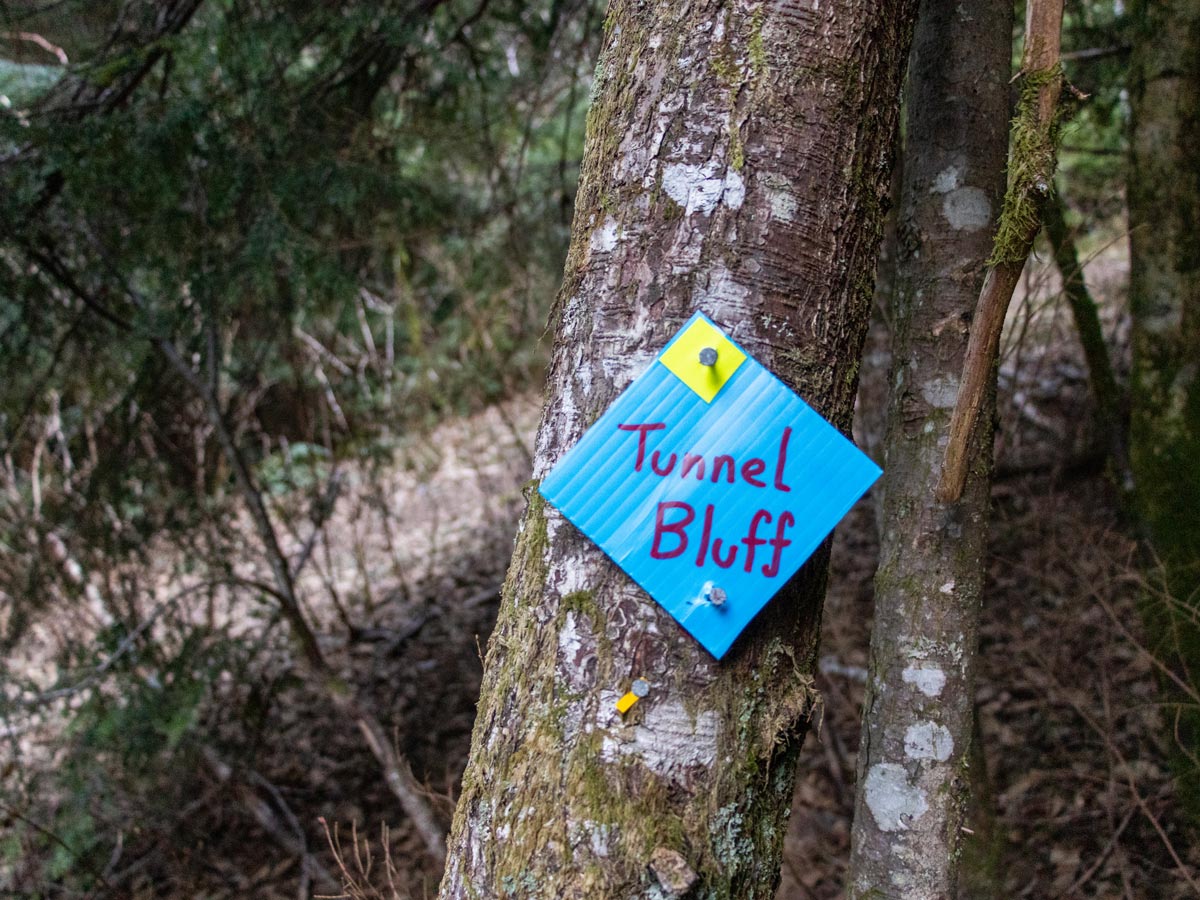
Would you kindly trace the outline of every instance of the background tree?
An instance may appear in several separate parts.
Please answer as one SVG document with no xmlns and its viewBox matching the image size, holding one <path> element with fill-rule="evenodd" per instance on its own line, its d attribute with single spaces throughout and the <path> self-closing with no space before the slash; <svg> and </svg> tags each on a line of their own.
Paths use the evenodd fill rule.
<svg viewBox="0 0 1200 900">
<path fill-rule="evenodd" d="M 1200 337 L 1200 251 L 1195 236 L 1200 214 L 1200 8 L 1190 2 L 1138 3 L 1130 8 L 1134 39 L 1130 84 L 1132 115 L 1128 179 L 1131 262 L 1130 299 L 1133 318 L 1131 453 L 1138 509 L 1155 559 L 1150 593 L 1145 602 L 1152 648 L 1162 661 L 1170 731 L 1174 734 L 1181 794 L 1195 815 L 1200 815 L 1200 691 L 1200 628 L 1197 623 L 1200 601 L 1200 464 L 1200 368 L 1196 365 Z"/>
<path fill-rule="evenodd" d="M 976 654 L 986 557 L 994 408 L 991 383 L 971 444 L 967 485 L 958 502 L 940 502 L 935 492 L 970 323 L 992 245 L 996 215 L 1004 192 L 1012 7 L 1004 2 L 975 3 L 968 12 L 957 3 L 925 0 L 919 10 L 906 90 L 905 163 L 897 225 L 896 271 L 890 317 L 892 332 L 891 394 L 884 447 L 880 561 L 876 577 L 869 674 L 862 719 L 848 892 L 849 896 L 955 897 L 974 727 Z"/>
<path fill-rule="evenodd" d="M 849 424 L 857 358 L 865 332 L 896 111 L 914 9 L 853 2 L 832 7 L 618 2 L 609 9 L 565 279 L 553 319 L 557 337 L 533 472 L 540 478 L 695 309 L 704 309 L 739 342 L 844 430 Z M 496 631 L 489 646 L 470 763 L 464 777 L 441 894 L 443 898 L 537 894 L 579 898 L 704 895 L 766 898 L 776 889 L 794 762 L 813 707 L 812 673 L 826 557 L 820 553 L 759 617 L 736 648 L 718 666 L 651 600 L 537 494 L 535 481 L 517 541 Z M 652 685 L 631 721 L 623 722 L 612 704 L 639 675 Z"/>
</svg>

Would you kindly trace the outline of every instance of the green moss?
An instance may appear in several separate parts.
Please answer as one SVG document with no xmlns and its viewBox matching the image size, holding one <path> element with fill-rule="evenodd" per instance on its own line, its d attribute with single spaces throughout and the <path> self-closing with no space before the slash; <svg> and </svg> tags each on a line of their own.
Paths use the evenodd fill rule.
<svg viewBox="0 0 1200 900">
<path fill-rule="evenodd" d="M 743 168 L 745 160 L 744 149 L 740 136 L 740 131 L 737 127 L 731 116 L 730 126 L 729 124 L 730 136 L 729 163 L 732 168 L 739 171 Z"/>
<path fill-rule="evenodd" d="M 728 86 L 733 86 L 740 80 L 741 74 L 732 56 L 732 52 L 727 44 L 722 44 L 719 49 L 710 60 L 710 69 L 717 78 Z"/>
<path fill-rule="evenodd" d="M 750 63 L 749 74 L 739 64 L 732 45 L 726 40 L 717 45 L 710 58 L 710 69 L 726 90 L 728 107 L 727 124 L 729 139 L 727 162 L 736 171 L 741 171 L 745 164 L 745 151 L 740 132 L 736 101 L 745 88 L 750 87 L 753 93 L 766 69 L 765 50 L 762 39 L 763 11 L 759 6 L 750 17 L 748 33 L 744 34 Z M 730 16 L 726 15 L 725 34 L 732 34 Z"/>
<path fill-rule="evenodd" d="M 589 590 L 581 590 L 566 595 L 562 600 L 560 606 L 560 615 L 566 612 L 571 611 L 585 615 L 592 620 L 594 625 L 598 625 L 602 614 L 596 604 L 594 592 Z"/>
<path fill-rule="evenodd" d="M 545 513 L 545 500 L 540 493 L 540 481 L 535 479 L 527 483 L 525 489 L 528 505 L 525 523 L 524 545 L 525 551 L 523 562 L 530 567 L 537 576 L 537 583 L 539 587 L 544 583 L 546 572 L 546 553 L 549 544 Z"/>
<path fill-rule="evenodd" d="M 1061 65 L 1057 64 L 1048 70 L 1026 73 L 1016 114 L 1011 125 L 1008 171 L 1008 184 L 988 266 L 1023 263 L 1028 254 L 1029 246 L 1040 225 L 1040 207 L 1053 189 L 1058 123 L 1057 115 L 1045 128 L 1039 121 L 1039 102 L 1042 89 L 1051 82 L 1062 79 Z"/>
<path fill-rule="evenodd" d="M 603 735 L 597 731 L 580 740 L 570 759 L 566 787 L 571 796 L 580 798 L 583 811 L 590 823 L 606 829 L 606 836 L 613 845 L 610 855 L 627 861 L 626 871 L 618 873 L 621 879 L 636 881 L 641 877 L 643 868 L 656 846 L 667 846 L 684 854 L 688 845 L 687 828 L 667 783 L 650 774 L 632 757 L 613 761 L 602 758 Z"/>
<path fill-rule="evenodd" d="M 854 358 L 847 368 L 843 380 L 846 387 L 851 388 L 855 387 L 861 364 L 861 358 Z"/>
<path fill-rule="evenodd" d="M 785 380 L 799 387 L 805 396 L 830 396 L 835 382 L 835 368 L 821 354 L 820 347 L 802 342 L 783 350 L 778 357 L 784 365 Z"/>
<path fill-rule="evenodd" d="M 765 16 L 764 7 L 760 5 L 753 12 L 751 18 L 751 26 L 749 42 L 749 48 L 752 70 L 756 79 L 760 78 L 766 73 L 767 67 L 766 55 L 762 33 L 763 24 Z"/>
<path fill-rule="evenodd" d="M 598 602 L 593 591 L 583 590 L 566 595 L 561 602 L 558 615 L 558 624 L 561 629 L 568 611 L 584 617 L 589 621 L 597 643 L 598 677 L 610 677 L 612 670 L 612 657 L 611 642 L 607 634 L 607 615 Z"/>
</svg>

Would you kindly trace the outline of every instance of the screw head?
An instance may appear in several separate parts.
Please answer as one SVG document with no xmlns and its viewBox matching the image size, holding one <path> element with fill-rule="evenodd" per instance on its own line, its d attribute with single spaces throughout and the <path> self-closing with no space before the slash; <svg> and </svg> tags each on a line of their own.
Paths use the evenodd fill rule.
<svg viewBox="0 0 1200 900">
<path fill-rule="evenodd" d="M 715 365 L 718 358 L 718 354 L 716 348 L 706 347 L 699 352 L 699 361 L 702 365 L 710 367 Z"/>
<path fill-rule="evenodd" d="M 634 680 L 631 686 L 631 692 L 639 698 L 643 698 L 648 695 L 650 688 L 649 682 L 641 678 Z"/>
<path fill-rule="evenodd" d="M 727 593 L 720 587 L 713 587 L 710 593 L 709 599 L 713 606 L 720 607 L 727 601 Z"/>
</svg>

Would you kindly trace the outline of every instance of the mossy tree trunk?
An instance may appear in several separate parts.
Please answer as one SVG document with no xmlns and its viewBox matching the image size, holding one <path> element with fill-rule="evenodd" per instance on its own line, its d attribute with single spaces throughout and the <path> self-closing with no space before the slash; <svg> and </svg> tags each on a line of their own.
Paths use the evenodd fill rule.
<svg viewBox="0 0 1200 900">
<path fill-rule="evenodd" d="M 565 280 L 551 324 L 556 337 L 533 474 L 540 479 L 697 308 L 703 310 L 842 429 L 848 428 L 868 308 L 901 81 L 915 2 L 661 3 L 616 2 L 608 13 Z M 811 679 L 827 556 L 820 552 L 763 612 L 722 663 L 716 663 L 596 547 L 540 499 L 534 481 L 518 536 L 497 627 L 488 650 L 474 739 L 451 838 L 441 897 L 663 898 L 768 898 L 774 896 L 792 791 L 795 757 L 816 703 Z M 652 689 L 624 721 L 613 706 L 636 676 L 648 679 Z"/>
<path fill-rule="evenodd" d="M 1127 404 L 1121 388 L 1118 384 L 1103 331 L 1098 308 L 1087 287 L 1073 235 L 1066 222 L 1066 203 L 1057 192 L 1043 207 L 1044 226 L 1063 285 L 1063 292 L 1070 307 L 1089 373 L 1089 382 L 1096 405 L 1096 428 L 1107 451 L 1111 467 L 1110 474 L 1123 499 L 1132 489 L 1128 452 Z"/>
<path fill-rule="evenodd" d="M 905 163 L 898 222 L 897 274 L 892 307 L 891 399 L 885 443 L 880 564 L 875 581 L 875 611 L 860 751 L 848 893 L 852 897 L 946 898 L 954 896 L 973 726 L 974 669 L 988 518 L 993 415 L 990 389 L 970 443 L 968 480 L 958 502 L 940 502 L 935 495 L 968 340 L 968 327 L 992 247 L 995 220 L 1005 188 L 1012 3 L 996 0 L 964 6 L 955 0 L 922 0 L 908 79 Z"/>
<path fill-rule="evenodd" d="M 1189 694 L 1168 682 L 1170 727 L 1178 744 L 1180 790 L 1194 815 L 1200 815 L 1200 710 L 1193 699 L 1200 681 L 1200 486 L 1200 118 L 1200 5 L 1192 0 L 1168 0 L 1139 3 L 1130 9 L 1135 31 L 1130 90 L 1133 116 L 1128 191 L 1131 250 L 1131 303 L 1133 318 L 1133 367 L 1131 389 L 1131 459 L 1139 514 L 1157 562 L 1155 590 L 1147 601 L 1148 625 L 1155 652 L 1192 688 Z"/>
</svg>

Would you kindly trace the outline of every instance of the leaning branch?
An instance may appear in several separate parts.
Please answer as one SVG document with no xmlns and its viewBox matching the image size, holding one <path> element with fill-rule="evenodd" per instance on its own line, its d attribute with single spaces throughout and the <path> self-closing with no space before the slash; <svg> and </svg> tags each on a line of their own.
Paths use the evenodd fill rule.
<svg viewBox="0 0 1200 900">
<path fill-rule="evenodd" d="M 1056 157 L 1058 104 L 1063 82 L 1060 53 L 1063 0 L 1030 0 L 1027 9 L 1025 46 L 1019 76 L 1025 80 L 1011 129 L 1008 168 L 1008 184 L 989 266 L 971 328 L 958 395 L 951 420 L 949 441 L 936 494 L 941 503 L 959 500 L 967 475 L 969 437 L 975 429 L 996 361 L 1001 333 L 1009 304 L 1041 224 L 1042 206 L 1051 194 Z"/>
</svg>

